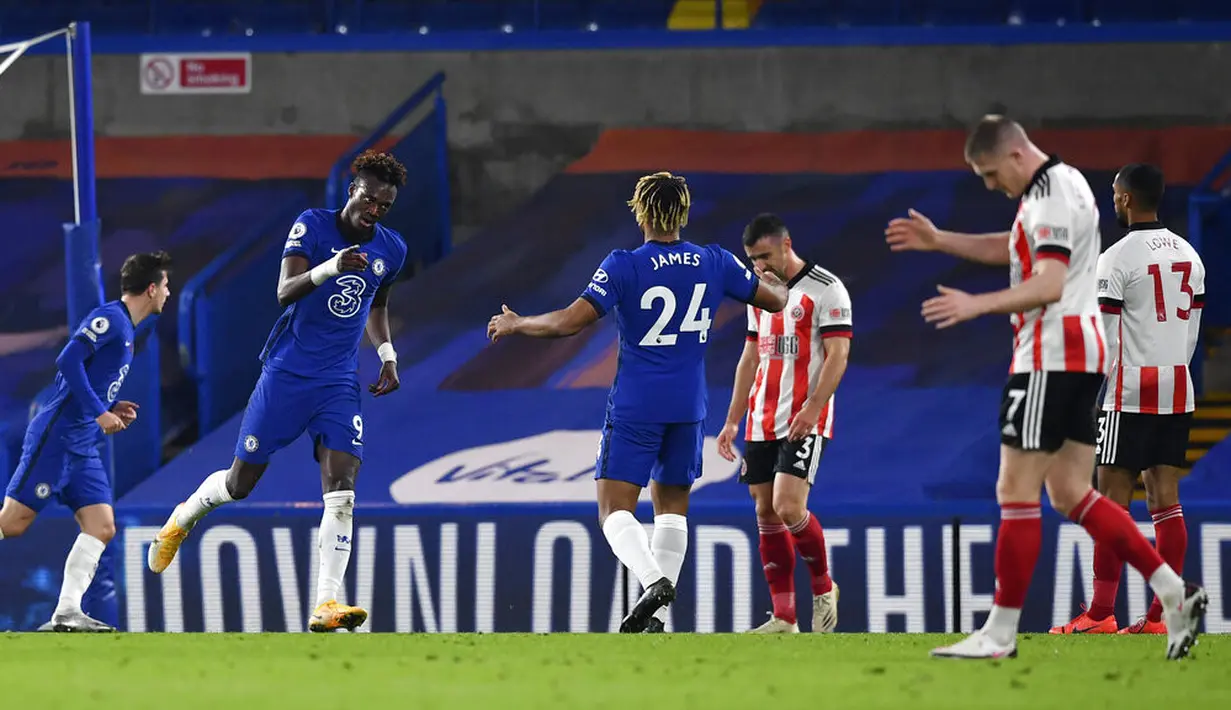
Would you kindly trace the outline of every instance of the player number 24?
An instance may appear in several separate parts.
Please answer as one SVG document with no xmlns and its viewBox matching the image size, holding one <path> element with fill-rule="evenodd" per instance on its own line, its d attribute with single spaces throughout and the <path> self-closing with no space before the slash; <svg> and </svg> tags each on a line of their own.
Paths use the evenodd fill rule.
<svg viewBox="0 0 1231 710">
<path fill-rule="evenodd" d="M 674 315 L 677 305 L 676 296 L 672 290 L 662 285 L 649 288 L 643 293 L 640 303 L 642 310 L 652 310 L 656 301 L 662 300 L 662 310 L 654 323 L 641 340 L 639 344 L 646 347 L 669 346 L 677 344 L 678 335 L 674 333 L 663 333 Z M 698 282 L 694 286 L 691 298 L 683 319 L 678 329 L 680 333 L 697 332 L 699 342 L 705 343 L 712 323 L 709 308 L 701 308 L 707 284 Z"/>
<path fill-rule="evenodd" d="M 1192 262 L 1184 261 L 1171 263 L 1171 272 L 1181 274 L 1181 280 L 1180 291 L 1188 296 L 1188 306 L 1184 308 L 1177 307 L 1175 313 L 1180 320 L 1189 320 L 1194 298 L 1194 292 L 1190 283 L 1192 271 Z M 1161 270 L 1158 264 L 1150 264 L 1148 270 L 1153 279 L 1157 322 L 1165 322 L 1168 318 L 1168 314 L 1164 296 Z"/>
</svg>

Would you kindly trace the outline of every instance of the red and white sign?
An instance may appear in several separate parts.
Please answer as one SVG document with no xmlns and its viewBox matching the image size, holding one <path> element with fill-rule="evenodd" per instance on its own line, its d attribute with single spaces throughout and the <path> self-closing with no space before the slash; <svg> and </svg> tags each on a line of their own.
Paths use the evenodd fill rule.
<svg viewBox="0 0 1231 710">
<path fill-rule="evenodd" d="M 141 54 L 140 59 L 140 82 L 142 94 L 228 94 L 251 93 L 251 53 L 202 53 L 198 54 Z"/>
</svg>

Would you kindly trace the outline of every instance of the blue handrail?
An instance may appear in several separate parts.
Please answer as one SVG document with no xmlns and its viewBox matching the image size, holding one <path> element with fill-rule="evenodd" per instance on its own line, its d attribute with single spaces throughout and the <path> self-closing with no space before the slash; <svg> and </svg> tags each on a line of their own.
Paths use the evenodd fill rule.
<svg viewBox="0 0 1231 710">
<path fill-rule="evenodd" d="M 1231 199 L 1225 188 L 1215 191 L 1215 186 L 1231 169 L 1231 151 L 1227 151 L 1215 164 L 1191 191 L 1188 200 L 1188 230 L 1187 239 L 1208 264 L 1212 256 L 1217 256 L 1219 245 L 1210 245 L 1206 243 L 1207 230 L 1206 225 L 1207 216 Z M 1204 389 L 1204 347 L 1198 347 L 1193 356 L 1191 364 L 1191 372 L 1196 390 L 1200 394 Z M 1218 308 L 1207 305 L 1207 312 L 1218 313 Z M 1211 325 L 1211 320 L 1206 316 L 1205 325 Z M 1210 286 L 1207 278 L 1207 295 Z"/>
<path fill-rule="evenodd" d="M 1215 182 L 1226 173 L 1231 166 L 1231 151 L 1227 151 L 1202 179 L 1193 190 L 1194 193 L 1207 192 L 1211 191 Z"/>
<path fill-rule="evenodd" d="M 366 137 L 360 141 L 334 163 L 330 171 L 325 190 L 325 202 L 328 207 L 341 207 L 350 165 L 359 154 L 373 147 L 426 100 L 442 90 L 446 74 L 439 72 L 434 75 L 401 104 L 379 125 Z"/>
<path fill-rule="evenodd" d="M 401 230 L 409 248 L 408 263 L 413 265 L 421 260 L 424 265 L 434 263 L 450 252 L 452 239 L 451 198 L 449 187 L 447 131 L 447 109 L 443 93 L 445 74 L 438 71 L 395 109 L 368 135 L 357 143 L 334 163 L 326 180 L 325 191 L 325 206 L 338 209 L 346 202 L 350 165 L 359 154 L 374 147 L 412 113 L 429 100 L 433 101 L 432 112 L 390 149 L 395 155 L 406 142 L 416 143 L 416 132 L 422 129 L 432 132 L 434 149 L 430 159 L 423 155 L 425 171 L 417 169 L 409 179 L 435 185 L 429 206 L 425 206 L 425 218 L 413 224 L 392 225 Z M 413 273 L 413 268 L 402 273 Z"/>
<path fill-rule="evenodd" d="M 188 375 L 198 379 L 203 374 L 198 369 L 197 336 L 199 328 L 196 306 L 199 300 L 204 298 L 212 281 L 225 271 L 229 266 L 253 247 L 278 224 L 287 222 L 289 213 L 302 207 L 302 197 L 297 196 L 269 214 L 268 218 L 259 223 L 187 281 L 180 291 L 178 303 L 178 348 L 183 368 Z"/>
</svg>

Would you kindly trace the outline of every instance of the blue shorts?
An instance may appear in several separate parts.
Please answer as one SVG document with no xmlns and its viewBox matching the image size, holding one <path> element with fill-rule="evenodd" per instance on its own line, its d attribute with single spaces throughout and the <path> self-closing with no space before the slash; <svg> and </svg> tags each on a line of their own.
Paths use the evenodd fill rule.
<svg viewBox="0 0 1231 710">
<path fill-rule="evenodd" d="M 314 454 L 318 443 L 327 449 L 347 453 L 362 461 L 363 422 L 360 409 L 360 387 L 356 376 L 339 379 L 308 378 L 276 370 L 264 369 L 247 405 L 234 455 L 245 463 L 266 464 L 273 453 L 289 445 L 306 431 L 310 433 Z"/>
<path fill-rule="evenodd" d="M 40 513 L 53 500 L 61 503 L 74 512 L 89 505 L 102 504 L 113 505 L 113 496 L 109 477 L 98 454 L 83 455 L 67 451 L 57 434 L 51 429 L 41 426 L 37 418 L 27 429 L 20 460 L 8 484 L 5 495 Z"/>
<path fill-rule="evenodd" d="M 605 422 L 596 464 L 595 479 L 607 479 L 627 482 L 645 488 L 651 479 L 663 485 L 690 486 L 701 476 L 704 434 L 702 422 L 680 423 L 650 423 L 628 422 L 609 419 Z"/>
</svg>

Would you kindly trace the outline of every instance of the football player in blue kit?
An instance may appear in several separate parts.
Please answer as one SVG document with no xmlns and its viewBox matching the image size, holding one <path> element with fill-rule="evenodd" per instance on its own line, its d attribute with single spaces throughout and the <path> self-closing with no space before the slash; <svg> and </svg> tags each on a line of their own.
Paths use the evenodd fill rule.
<svg viewBox="0 0 1231 710">
<path fill-rule="evenodd" d="M 506 307 L 489 321 L 488 336 L 493 341 L 514 334 L 545 338 L 575 335 L 614 309 L 619 335 L 619 367 L 610 391 L 596 467 L 599 524 L 615 555 L 638 578 L 645 591 L 621 624 L 621 633 L 662 632 L 687 548 L 686 516 L 691 485 L 700 476 L 707 401 L 704 359 L 712 317 L 726 296 L 775 313 L 787 304 L 787 286 L 771 274 L 750 272 L 733 254 L 716 245 L 700 246 L 680 239 L 680 231 L 687 223 L 691 199 L 685 180 L 665 171 L 641 177 L 629 202 L 645 241 L 635 250 L 614 250 L 606 257 L 583 292 L 569 307 L 542 315 L 522 317 Z M 649 484 L 655 512 L 652 540 L 633 514 L 639 497 Z"/>
<path fill-rule="evenodd" d="M 324 509 L 318 540 L 320 566 L 313 612 L 307 625 L 310 631 L 352 630 L 366 622 L 368 611 L 337 601 L 352 549 L 354 488 L 362 457 L 364 436 L 358 377 L 358 351 L 365 329 L 383 362 L 379 380 L 367 389 L 379 397 L 399 388 L 395 353 L 391 341 L 388 313 L 389 294 L 408 253 L 400 234 L 379 224 L 406 181 L 406 169 L 392 155 L 369 151 L 356 158 L 346 204 L 341 210 L 311 209 L 301 214 L 292 226 L 284 248 L 276 298 L 285 309 L 273 327 L 261 356 L 264 366 L 244 414 L 232 464 L 210 475 L 171 515 L 148 550 L 148 567 L 157 574 L 166 569 L 193 526 L 211 510 L 250 495 L 274 454 L 308 431 L 321 474 Z"/>
<path fill-rule="evenodd" d="M 72 510 L 81 530 L 67 556 L 59 599 L 50 621 L 39 630 L 95 632 L 111 632 L 114 628 L 83 613 L 80 601 L 94 577 L 102 553 L 115 534 L 113 491 L 99 453 L 100 433 L 110 435 L 123 430 L 137 418 L 137 404 L 117 399 L 133 359 L 135 327 L 149 316 L 160 314 L 169 296 L 168 275 L 172 259 L 164 252 L 131 255 L 121 266 L 121 298 L 93 309 L 77 328 L 56 359 L 57 370 L 54 395 L 40 407 L 28 425 L 18 465 L 8 484 L 0 518 L 0 539 L 21 536 L 47 504 L 56 500 Z"/>
</svg>

